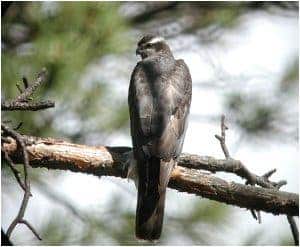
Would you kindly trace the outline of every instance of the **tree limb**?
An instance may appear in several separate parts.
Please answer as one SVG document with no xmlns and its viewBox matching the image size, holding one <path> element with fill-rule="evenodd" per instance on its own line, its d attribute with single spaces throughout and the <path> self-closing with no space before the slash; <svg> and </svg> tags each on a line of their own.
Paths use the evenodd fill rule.
<svg viewBox="0 0 300 247">
<path fill-rule="evenodd" d="M 188 155 L 184 154 L 183 157 L 185 161 L 184 163 L 180 157 L 178 166 L 174 169 L 171 179 L 169 183 L 169 187 L 183 192 L 191 193 L 205 197 L 210 199 L 244 208 L 263 211 L 275 214 L 284 214 L 292 216 L 299 216 L 298 210 L 299 206 L 298 198 L 298 194 L 280 191 L 270 188 L 263 188 L 245 185 L 227 181 L 198 170 L 185 167 L 188 162 Z M 24 136 L 23 137 L 29 157 L 29 162 L 32 167 L 45 167 L 51 169 L 70 170 L 75 172 L 79 172 L 93 174 L 97 176 L 113 176 L 126 178 L 128 166 L 126 162 L 128 159 L 131 148 L 127 147 L 109 147 L 101 146 L 95 147 L 70 143 L 62 140 L 47 138 L 43 138 Z M 3 144 L 3 151 L 7 152 L 15 163 L 22 162 L 21 151 L 14 139 L 10 138 L 10 142 Z M 194 154 L 190 160 L 192 164 L 196 157 L 198 162 L 207 163 L 207 157 L 195 156 Z M 225 162 L 228 160 L 219 160 L 210 158 L 210 163 L 213 167 L 219 162 Z"/>
<path fill-rule="evenodd" d="M 19 210 L 17 215 L 8 228 L 7 233 L 6 233 L 9 239 L 10 237 L 12 232 L 17 225 L 17 224 L 22 223 L 28 226 L 28 227 L 35 235 L 40 241 L 41 239 L 31 224 L 25 220 L 24 221 L 24 216 L 28 203 L 29 199 L 31 195 L 30 188 L 30 182 L 28 177 L 29 159 L 26 146 L 23 138 L 20 134 L 15 131 L 10 129 L 6 126 L 3 124 L 1 124 L 1 129 L 4 133 L 4 135 L 8 135 L 14 138 L 15 143 L 19 150 L 21 159 L 20 162 L 23 163 L 24 173 L 24 182 L 21 186 L 24 190 L 24 194 L 22 202 Z M 8 163 L 13 162 L 9 158 Z M 8 153 L 4 150 L 3 151 L 4 153 Z M 2 148 L 4 144 L 5 143 L 2 143 Z"/>
<path fill-rule="evenodd" d="M 36 102 L 34 103 L 29 101 L 32 99 L 31 97 L 37 89 L 44 81 L 45 83 L 46 75 L 46 70 L 44 67 L 41 72 L 38 75 L 35 81 L 30 85 L 29 85 L 27 80 L 24 76 L 22 80 L 24 85 L 24 90 L 22 90 L 19 84 L 16 84 L 17 87 L 20 93 L 15 99 L 7 101 L 1 102 L 1 110 L 4 111 L 36 111 L 56 106 L 54 102 L 49 100 Z"/>
<path fill-rule="evenodd" d="M 220 167 L 227 171 L 235 173 L 239 176 L 247 179 L 246 184 L 254 185 L 258 185 L 265 188 L 277 189 L 278 191 L 283 185 L 288 184 L 284 179 L 276 183 L 269 181 L 269 178 L 276 172 L 276 168 L 269 171 L 262 176 L 257 176 L 253 174 L 240 162 L 235 162 L 229 165 L 226 164 Z M 217 135 L 214 136 L 220 141 L 221 147 L 225 156 L 226 160 L 232 160 L 227 147 L 225 139 L 226 139 L 226 131 L 229 128 L 225 124 L 225 115 L 221 115 L 221 136 Z M 299 245 L 299 239 L 298 235 L 299 235 L 297 226 L 292 216 L 287 215 L 287 219 L 291 229 L 294 240 L 295 246 Z M 261 216 L 260 211 L 257 211 L 257 216 L 255 210 L 251 209 L 251 213 L 253 217 L 261 224 Z"/>
<path fill-rule="evenodd" d="M 24 191 L 22 202 L 17 215 L 9 226 L 6 234 L 9 239 L 13 231 L 18 224 L 25 224 L 33 233 L 39 240 L 42 240 L 34 228 L 29 222 L 24 219 L 25 212 L 29 201 L 30 196 L 32 196 L 30 189 L 30 180 L 28 174 L 29 163 L 29 159 L 26 145 L 23 138 L 16 130 L 20 128 L 22 124 L 22 122 L 18 124 L 18 125 L 15 129 L 11 129 L 7 126 L 1 122 L 1 146 L 2 156 L 7 162 L 14 174 L 17 181 Z M 34 103 L 30 102 L 32 100 L 32 96 L 39 86 L 45 81 L 46 77 L 46 70 L 44 67 L 38 75 L 36 80 L 29 86 L 27 79 L 23 76 L 24 91 L 17 82 L 16 86 L 21 94 L 14 99 L 9 101 L 1 102 L 1 110 L 6 111 L 14 111 L 18 110 L 29 111 L 35 111 L 45 109 L 50 107 L 54 107 L 54 102 L 50 101 L 42 101 Z M 20 156 L 21 158 L 19 162 L 23 163 L 24 175 L 24 182 L 22 182 L 20 177 L 19 172 L 15 167 L 14 161 L 10 157 L 8 153 L 3 149 L 3 144 L 7 141 L 8 137 L 13 138 L 17 146 L 20 151 Z"/>
<path fill-rule="evenodd" d="M 10 240 L 7 235 L 1 227 L 1 246 L 13 246 L 12 242 Z"/>
<path fill-rule="evenodd" d="M 293 217 L 291 216 L 287 216 L 287 219 L 290 225 L 290 226 L 294 240 L 295 245 L 298 246 L 299 244 L 299 234 L 297 226 L 295 221 Z"/>
<path fill-rule="evenodd" d="M 228 130 L 228 128 L 225 124 L 225 115 L 221 115 L 221 136 L 217 135 L 214 136 L 219 140 L 219 141 L 224 154 L 226 160 L 230 160 L 232 159 L 229 153 L 229 151 L 226 144 L 226 130 Z M 246 184 L 254 185 L 256 184 L 255 180 L 255 176 L 251 174 L 249 170 L 240 162 L 237 167 L 232 171 L 234 172 L 239 176 L 247 179 Z M 260 211 L 257 211 L 257 215 L 256 212 L 252 209 L 251 208 L 251 213 L 254 218 L 254 219 L 258 220 L 259 223 L 261 223 L 261 216 Z M 268 179 L 274 172 L 271 173 L 269 171 L 268 174 L 270 173 L 270 175 L 263 177 L 264 178 Z M 223 167 L 228 169 L 228 167 L 228 166 Z M 230 166 L 229 166 L 230 169 L 232 167 Z"/>
<path fill-rule="evenodd" d="M 1 106 L 1 110 L 6 111 L 36 111 L 48 108 L 54 107 L 55 105 L 55 103 L 51 101 L 47 100 L 48 101 L 42 101 L 35 103 L 29 102 L 11 101 L 2 102 Z"/>
</svg>

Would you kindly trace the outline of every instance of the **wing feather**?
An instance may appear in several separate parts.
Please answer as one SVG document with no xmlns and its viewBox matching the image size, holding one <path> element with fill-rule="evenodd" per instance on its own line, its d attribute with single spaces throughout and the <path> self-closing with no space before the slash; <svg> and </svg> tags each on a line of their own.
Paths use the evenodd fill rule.
<svg viewBox="0 0 300 247">
<path fill-rule="evenodd" d="M 176 163 L 177 158 L 181 152 L 187 124 L 187 120 L 191 101 L 192 85 L 191 77 L 188 69 L 183 60 L 177 60 L 174 70 L 169 76 L 162 76 L 156 81 L 152 81 L 148 79 L 146 73 L 139 62 L 132 73 L 129 89 L 128 99 L 130 115 L 134 157 L 136 161 L 139 180 L 138 181 L 138 196 L 136 216 L 136 236 L 145 239 L 158 239 L 161 233 L 164 211 L 166 189 L 172 170 Z"/>
<path fill-rule="evenodd" d="M 141 155 L 145 156 L 149 155 L 167 159 L 177 157 L 181 152 L 187 124 L 192 92 L 192 83 L 190 74 L 188 68 L 183 60 L 177 60 L 175 69 L 169 78 L 164 78 L 157 87 L 163 87 L 154 94 L 149 85 L 146 74 L 139 63 L 133 71 L 130 84 L 128 101 L 129 103 L 131 123 L 131 133 L 133 140 L 134 149 Z"/>
</svg>

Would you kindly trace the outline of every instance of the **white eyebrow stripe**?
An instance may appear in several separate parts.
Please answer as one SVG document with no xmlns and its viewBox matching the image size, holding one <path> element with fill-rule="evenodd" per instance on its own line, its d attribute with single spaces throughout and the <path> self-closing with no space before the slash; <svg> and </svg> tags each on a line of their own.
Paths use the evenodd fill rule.
<svg viewBox="0 0 300 247">
<path fill-rule="evenodd" d="M 155 37 L 153 38 L 146 43 L 152 44 L 160 42 L 165 41 L 163 37 Z"/>
</svg>

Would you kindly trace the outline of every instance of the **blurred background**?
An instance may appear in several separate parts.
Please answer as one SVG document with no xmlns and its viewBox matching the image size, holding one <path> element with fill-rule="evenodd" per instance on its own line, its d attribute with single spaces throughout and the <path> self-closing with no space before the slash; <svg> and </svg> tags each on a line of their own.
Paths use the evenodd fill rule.
<svg viewBox="0 0 300 247">
<path fill-rule="evenodd" d="M 55 108 L 39 112 L 24 112 L 2 113 L 2 120 L 11 120 L 14 126 L 23 121 L 20 132 L 29 135 L 64 138 L 73 142 L 91 145 L 131 146 L 127 100 L 127 93 L 131 73 L 138 59 L 135 55 L 136 43 L 146 33 L 157 33 L 165 37 L 176 57 L 184 59 L 190 69 L 193 81 L 193 96 L 189 125 L 183 151 L 195 154 L 223 158 L 223 153 L 214 135 L 220 132 L 220 116 L 225 113 L 228 127 L 227 142 L 232 157 L 242 160 L 251 171 L 260 175 L 273 168 L 278 170 L 272 180 L 286 179 L 289 183 L 281 190 L 298 193 L 298 75 L 299 60 L 298 53 L 298 2 L 84 2 L 19 2 L 8 5 L 2 2 L 1 57 L 1 94 L 2 100 L 13 98 L 18 94 L 16 85 L 25 75 L 31 82 L 44 66 L 48 71 L 48 80 L 34 98 L 55 100 Z M 111 177 L 96 177 L 89 175 L 43 169 L 30 169 L 33 196 L 24 217 L 32 223 L 44 240 L 40 241 L 24 226 L 18 226 L 12 234 L 12 243 L 20 245 L 136 245 L 145 244 L 135 240 L 134 233 L 136 191 L 133 182 Z M 172 190 L 168 190 L 163 234 L 159 245 L 292 245 L 293 241 L 286 217 L 262 213 L 262 224 L 258 224 L 247 210 L 223 204 Z M 7 166 L 3 162 L 1 171 L 2 199 L 1 203 L 2 227 L 5 231 L 17 213 L 22 197 L 22 192 Z M 227 174 L 216 174 L 226 180 L 244 183 L 239 177 Z"/>
</svg>

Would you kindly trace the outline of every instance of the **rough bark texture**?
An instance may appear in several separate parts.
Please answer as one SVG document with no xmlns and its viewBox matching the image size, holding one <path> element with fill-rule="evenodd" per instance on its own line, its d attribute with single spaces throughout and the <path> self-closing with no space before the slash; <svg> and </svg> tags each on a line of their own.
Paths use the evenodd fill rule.
<svg viewBox="0 0 300 247">
<path fill-rule="evenodd" d="M 12 101 L 12 102 L 7 101 L 1 103 L 1 110 L 6 111 L 10 110 L 19 111 L 36 111 L 47 108 L 53 107 L 55 106 L 54 102 L 50 101 L 41 101 L 37 103 L 25 102 Z"/>
<path fill-rule="evenodd" d="M 219 163 L 220 165 L 225 160 L 218 160 L 211 157 L 183 154 L 179 160 L 179 165 L 174 169 L 168 187 L 184 192 L 191 193 L 221 202 L 245 208 L 259 210 L 275 214 L 284 214 L 294 216 L 299 216 L 299 209 L 298 194 L 279 191 L 271 189 L 249 186 L 227 181 L 189 167 L 211 170 L 213 166 L 217 172 Z M 127 177 L 128 164 L 126 165 L 128 153 L 132 149 L 128 147 L 108 147 L 102 146 L 94 147 L 70 143 L 62 140 L 47 138 L 42 138 L 23 136 L 26 143 L 31 167 L 45 167 L 50 169 L 71 170 L 71 171 L 92 174 L 99 176 L 114 176 L 123 178 Z M 9 142 L 4 144 L 3 147 L 13 159 L 15 163 L 22 162 L 21 150 L 12 138 L 8 138 Z"/>
</svg>

